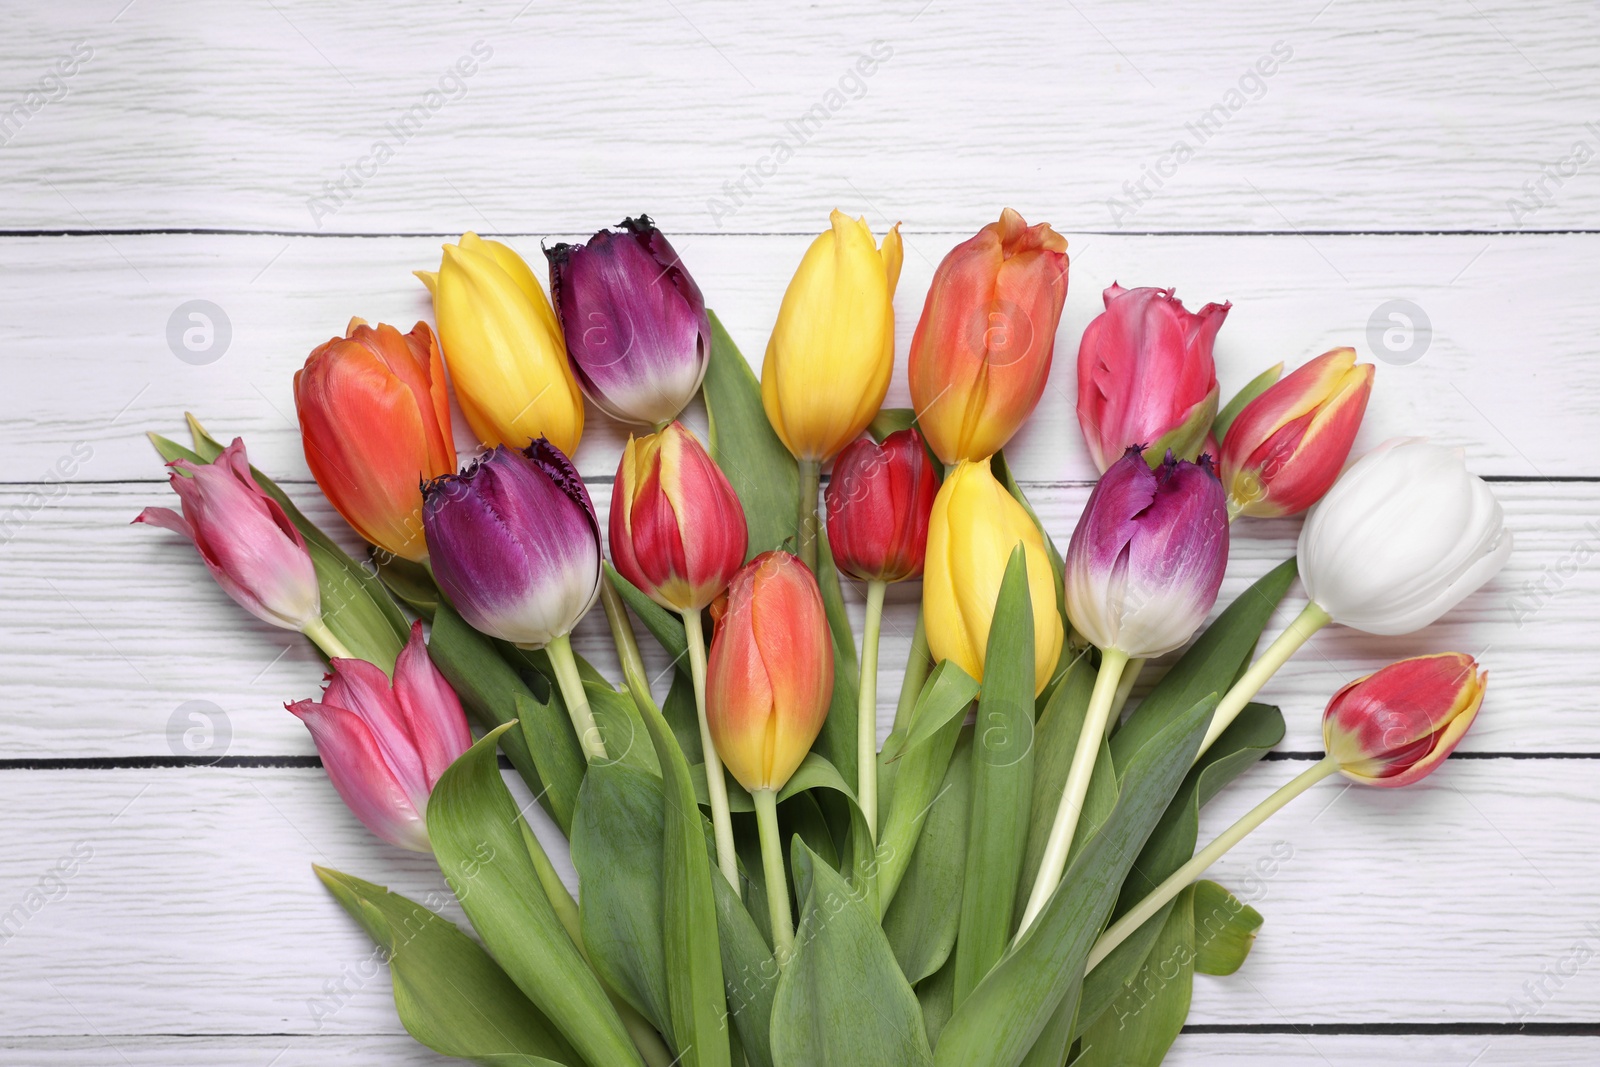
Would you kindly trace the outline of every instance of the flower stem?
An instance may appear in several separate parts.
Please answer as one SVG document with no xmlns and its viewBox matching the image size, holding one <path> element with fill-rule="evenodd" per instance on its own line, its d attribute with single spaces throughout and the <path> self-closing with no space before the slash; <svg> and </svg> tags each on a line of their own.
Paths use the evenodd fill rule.
<svg viewBox="0 0 1600 1067">
<path fill-rule="evenodd" d="M 1106 723 L 1106 733 L 1108 737 L 1113 726 L 1118 720 L 1147 662 L 1146 658 L 1135 658 L 1129 660 L 1122 673 Z"/>
<path fill-rule="evenodd" d="M 793 951 L 794 930 L 789 901 L 787 878 L 783 856 L 783 847 L 777 820 L 775 790 L 761 789 L 752 792 L 757 820 L 775 955 L 780 968 L 787 965 Z"/>
<path fill-rule="evenodd" d="M 880 581 L 868 581 L 867 586 L 865 626 L 861 651 L 858 712 L 858 803 L 874 843 L 877 839 L 877 666 L 882 614 L 887 583 Z"/>
<path fill-rule="evenodd" d="M 605 745 L 594 718 L 571 648 L 569 636 L 564 634 L 553 639 L 547 646 L 547 651 L 570 717 L 587 761 L 604 760 L 607 756 Z"/>
<path fill-rule="evenodd" d="M 601 601 L 612 635 L 625 683 L 636 704 L 647 701 L 652 707 L 656 706 L 649 685 L 642 658 L 623 600 L 609 577 L 601 583 Z"/>
<path fill-rule="evenodd" d="M 1126 654 L 1114 649 L 1102 650 L 1102 660 L 1063 791 L 1037 875 L 1018 930 L 1020 939 L 1046 905 L 1062 878 L 1080 817 L 1096 759 L 1102 743 L 1121 675 L 1129 660 Z"/>
<path fill-rule="evenodd" d="M 908 656 L 894 718 L 892 732 L 897 732 L 908 729 L 915 706 L 932 668 L 929 652 L 924 617 L 919 604 L 919 609 L 910 652 Z"/>
<path fill-rule="evenodd" d="M 1092 948 L 1085 969 L 1091 970 L 1104 959 L 1124 940 L 1230 849 L 1290 801 L 1321 780 L 1338 771 L 1338 763 L 1330 757 L 1325 757 L 1276 791 L 1247 813 L 1165 880 L 1154 890 L 1104 932 Z"/>
<path fill-rule="evenodd" d="M 314 643 L 330 658 L 357 659 L 358 658 L 326 624 L 320 615 L 305 627 L 303 634 Z"/>
<path fill-rule="evenodd" d="M 1331 620 L 1327 612 L 1314 602 L 1309 602 L 1302 611 L 1251 665 L 1219 702 L 1196 757 L 1197 762 L 1280 667 L 1314 634 Z"/>
<path fill-rule="evenodd" d="M 802 459 L 798 461 L 800 484 L 797 518 L 797 538 L 800 558 L 815 575 L 817 568 L 817 554 L 818 528 L 817 505 L 820 482 L 820 461 Z"/>
<path fill-rule="evenodd" d="M 739 888 L 738 870 L 726 781 L 722 764 L 710 733 L 706 707 L 706 652 L 701 614 L 697 609 L 682 612 L 686 636 L 711 810 L 711 814 L 719 868 L 736 892 Z"/>
</svg>

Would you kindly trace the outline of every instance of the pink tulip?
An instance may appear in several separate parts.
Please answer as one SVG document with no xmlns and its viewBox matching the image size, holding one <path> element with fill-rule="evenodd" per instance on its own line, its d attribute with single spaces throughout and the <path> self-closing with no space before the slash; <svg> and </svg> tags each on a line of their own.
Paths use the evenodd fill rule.
<svg viewBox="0 0 1600 1067">
<path fill-rule="evenodd" d="M 408 642 L 397 659 L 393 686 L 380 668 L 363 660 L 335 658 L 321 701 L 304 700 L 285 706 L 309 728 L 329 778 L 345 803 L 370 830 L 387 842 L 415 851 L 431 851 L 426 826 L 426 807 L 432 789 L 447 767 L 472 744 L 461 702 L 429 658 L 422 637 L 421 622 L 415 622 Z"/>
<path fill-rule="evenodd" d="M 242 439 L 236 438 L 210 465 L 178 460 L 168 465 L 176 471 L 169 481 L 181 500 L 182 515 L 168 508 L 145 508 L 134 521 L 177 531 L 190 539 L 219 585 L 241 606 L 271 625 L 301 632 L 320 622 L 321 608 L 317 577 L 304 539 L 280 505 L 254 481 Z"/>
<path fill-rule="evenodd" d="M 1329 758 L 1337 762 L 1340 771 L 1356 783 L 1380 787 L 1398 787 L 1412 784 L 1435 770 L 1455 748 L 1477 716 L 1486 690 L 1487 672 L 1480 672 L 1474 658 L 1460 652 L 1413 657 L 1392 664 L 1343 686 L 1329 701 L 1323 719 L 1324 739 Z"/>
</svg>

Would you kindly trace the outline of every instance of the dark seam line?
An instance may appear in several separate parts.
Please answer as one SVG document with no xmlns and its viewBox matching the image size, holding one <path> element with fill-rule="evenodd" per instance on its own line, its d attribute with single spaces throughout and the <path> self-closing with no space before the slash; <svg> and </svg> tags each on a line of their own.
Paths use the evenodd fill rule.
<svg viewBox="0 0 1600 1067">
<path fill-rule="evenodd" d="M 1402 229 L 1204 230 L 1067 230 L 1069 236 L 1187 237 L 1378 237 L 1477 236 L 1510 237 L 1586 235 L 1600 234 L 1597 228 L 1569 228 L 1561 229 Z M 199 235 L 204 236 L 264 236 L 327 239 L 458 238 L 458 231 L 364 232 L 324 232 L 266 229 L 193 227 L 145 228 L 75 229 L 0 229 L 0 238 Z M 705 231 L 673 230 L 674 237 L 815 237 L 815 231 Z M 562 230 L 531 232 L 484 230 L 488 236 L 538 239 L 570 232 Z M 904 230 L 905 236 L 970 236 L 970 230 Z"/>
<path fill-rule="evenodd" d="M 1288 1035 L 1361 1036 L 1365 1035 L 1398 1036 L 1450 1035 L 1465 1036 L 1490 1036 L 1499 1035 L 1551 1037 L 1562 1036 L 1600 1037 L 1600 1023 L 1515 1023 L 1470 1022 L 1442 1023 L 1391 1023 L 1215 1024 L 1195 1024 L 1183 1026 L 1182 1033 L 1197 1035 Z"/>
</svg>

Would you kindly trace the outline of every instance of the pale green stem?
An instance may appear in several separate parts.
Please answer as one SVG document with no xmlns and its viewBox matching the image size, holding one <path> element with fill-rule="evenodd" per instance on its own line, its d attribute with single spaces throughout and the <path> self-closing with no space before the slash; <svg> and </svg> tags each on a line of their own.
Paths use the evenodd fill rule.
<svg viewBox="0 0 1600 1067">
<path fill-rule="evenodd" d="M 1118 720 L 1147 662 L 1146 658 L 1135 658 L 1129 660 L 1123 671 L 1106 724 L 1106 735 L 1108 739 L 1114 725 Z"/>
<path fill-rule="evenodd" d="M 656 707 L 649 685 L 642 658 L 622 597 L 607 578 L 601 585 L 601 601 L 612 635 L 625 683 L 636 704 L 648 703 L 650 707 Z"/>
<path fill-rule="evenodd" d="M 820 482 L 820 461 L 802 459 L 798 461 L 800 485 L 797 518 L 798 556 L 815 575 L 817 570 L 818 554 L 818 528 L 817 505 Z"/>
<path fill-rule="evenodd" d="M 887 583 L 870 580 L 867 584 L 866 614 L 860 664 L 858 716 L 858 803 L 874 843 L 877 839 L 877 666 L 882 614 Z"/>
<path fill-rule="evenodd" d="M 326 624 L 320 615 L 305 627 L 302 633 L 311 640 L 330 658 L 359 659 L 332 631 Z"/>
<path fill-rule="evenodd" d="M 895 713 L 892 732 L 900 732 L 908 729 L 915 706 L 932 667 L 928 646 L 924 617 L 919 605 L 917 620 Z"/>
<path fill-rule="evenodd" d="M 682 612 L 698 716 L 698 720 L 719 869 L 736 892 L 740 884 L 725 774 L 710 731 L 706 703 L 706 652 L 701 615 L 697 609 Z"/>
<path fill-rule="evenodd" d="M 607 754 L 603 739 L 595 721 L 567 635 L 562 635 L 549 642 L 546 649 L 568 712 L 587 761 L 607 759 Z"/>
<path fill-rule="evenodd" d="M 1276 791 L 1237 821 L 1175 872 L 1103 933 L 1093 947 L 1087 960 L 1086 971 L 1091 970 L 1127 938 L 1230 849 L 1291 800 L 1318 782 L 1339 770 L 1338 762 L 1326 756 Z"/>
<path fill-rule="evenodd" d="M 1251 665 L 1219 702 L 1195 760 L 1203 755 L 1279 668 L 1314 634 L 1331 620 L 1327 612 L 1314 602 L 1309 602 L 1302 611 Z"/>
<path fill-rule="evenodd" d="M 787 878 L 783 855 L 783 844 L 778 825 L 776 807 L 776 791 L 768 789 L 759 789 L 751 792 L 757 819 L 765 882 L 775 955 L 780 968 L 787 966 L 793 951 L 794 929 L 789 901 Z"/>
<path fill-rule="evenodd" d="M 1108 721 L 1120 678 L 1129 659 L 1126 654 L 1114 649 L 1102 650 L 1102 660 L 1066 782 L 1034 884 L 1017 933 L 1018 939 L 1026 932 L 1053 894 L 1063 875 Z"/>
</svg>

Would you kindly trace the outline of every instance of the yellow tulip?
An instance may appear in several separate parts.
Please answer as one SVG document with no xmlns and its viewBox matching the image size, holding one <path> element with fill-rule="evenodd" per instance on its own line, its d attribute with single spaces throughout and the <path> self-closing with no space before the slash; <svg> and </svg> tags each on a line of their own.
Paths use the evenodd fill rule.
<svg viewBox="0 0 1600 1067">
<path fill-rule="evenodd" d="M 930 520 L 923 590 L 924 619 L 929 647 L 935 660 L 951 660 L 981 682 L 986 648 L 996 603 L 1010 554 L 1018 543 L 1023 545 L 1034 625 L 1035 693 L 1043 691 L 1063 647 L 1064 632 L 1057 606 L 1056 583 L 1041 533 L 1027 512 L 993 476 L 987 459 L 960 462 L 945 480 L 935 500 Z"/>
<path fill-rule="evenodd" d="M 763 403 L 768 419 L 791 453 L 800 461 L 817 463 L 832 458 L 864 430 L 877 413 L 886 393 L 894 364 L 894 319 L 892 301 L 902 262 L 902 246 L 896 223 L 879 248 L 864 219 L 852 220 L 838 210 L 831 212 L 831 229 L 812 241 L 787 289 L 766 352 L 761 381 Z"/>
<path fill-rule="evenodd" d="M 466 232 L 458 244 L 444 244 L 440 270 L 415 272 L 433 294 L 440 344 L 462 411 L 474 433 L 487 448 L 501 443 L 518 450 L 543 435 L 566 455 L 574 454 L 583 431 L 584 411 L 582 396 L 568 364 L 560 328 L 547 297 L 527 264 L 509 246 Z"/>
</svg>

